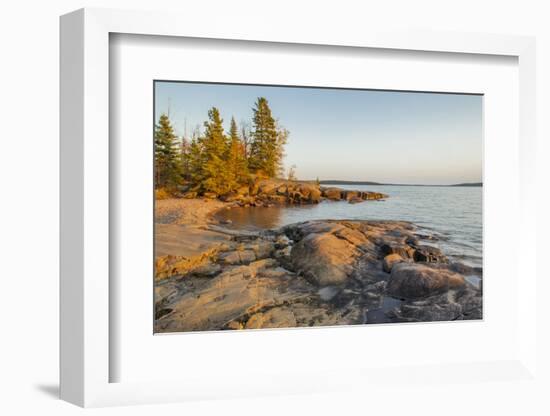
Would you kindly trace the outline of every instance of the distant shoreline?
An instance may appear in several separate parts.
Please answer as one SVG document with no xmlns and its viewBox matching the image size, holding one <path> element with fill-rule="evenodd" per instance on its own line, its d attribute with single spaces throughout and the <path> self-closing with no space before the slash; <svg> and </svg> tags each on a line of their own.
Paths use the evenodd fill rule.
<svg viewBox="0 0 550 416">
<path fill-rule="evenodd" d="M 463 183 L 446 185 L 438 184 L 407 184 L 385 183 L 381 183 L 369 181 L 357 181 L 335 180 L 322 180 L 318 182 L 322 185 L 342 185 L 346 184 L 355 185 L 381 186 L 411 186 L 434 187 L 483 187 L 483 182 L 469 183 Z"/>
</svg>

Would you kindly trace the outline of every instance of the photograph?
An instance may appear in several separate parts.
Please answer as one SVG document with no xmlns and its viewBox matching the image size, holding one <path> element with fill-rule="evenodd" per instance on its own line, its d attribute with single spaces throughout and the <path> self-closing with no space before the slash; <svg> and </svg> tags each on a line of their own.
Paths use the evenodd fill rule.
<svg viewBox="0 0 550 416">
<path fill-rule="evenodd" d="M 483 94 L 296 86 L 240 84 L 155 80 L 152 114 L 154 228 L 154 333 L 291 328 L 477 320 L 483 320 Z"/>
<path fill-rule="evenodd" d="M 360 413 L 417 416 L 511 415 L 550 416 L 550 308 L 546 307 L 550 284 L 546 255 L 550 252 L 550 36 L 548 1 L 317 1 L 237 1 L 23 0 L 3 2 L 1 15 L 3 145 L 1 153 L 3 314 L 0 416 L 82 416 L 85 409 L 93 416 L 191 415 L 196 416 L 329 416 Z"/>
</svg>

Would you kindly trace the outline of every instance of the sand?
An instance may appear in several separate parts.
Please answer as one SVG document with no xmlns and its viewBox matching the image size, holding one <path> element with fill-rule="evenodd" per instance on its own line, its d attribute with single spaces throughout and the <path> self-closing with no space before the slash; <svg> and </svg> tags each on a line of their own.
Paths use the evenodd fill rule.
<svg viewBox="0 0 550 416">
<path fill-rule="evenodd" d="M 172 256 L 184 257 L 189 259 L 211 250 L 230 240 L 229 236 L 224 233 L 208 230 L 208 226 L 213 222 L 211 218 L 218 211 L 232 205 L 218 200 L 190 199 L 167 199 L 156 201 L 155 214 L 155 257 Z"/>
</svg>

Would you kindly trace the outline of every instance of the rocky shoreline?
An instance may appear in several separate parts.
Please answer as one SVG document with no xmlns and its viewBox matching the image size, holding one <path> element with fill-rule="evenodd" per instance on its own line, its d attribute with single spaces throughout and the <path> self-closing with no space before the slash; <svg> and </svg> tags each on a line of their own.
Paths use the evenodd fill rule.
<svg viewBox="0 0 550 416">
<path fill-rule="evenodd" d="M 401 322 L 468 320 L 482 318 L 482 270 L 451 261 L 433 245 L 437 237 L 430 236 L 413 224 L 401 221 L 309 221 L 255 233 L 227 229 L 213 220 L 212 215 L 220 209 L 242 205 L 242 200 L 222 202 L 216 199 L 176 199 L 156 202 L 156 224 L 155 332 L 172 332 L 344 325 Z M 263 204 L 280 194 L 275 186 L 273 191 L 263 190 L 253 196 Z M 347 195 L 319 187 L 320 199 L 348 199 Z M 318 194 L 301 190 L 299 200 L 316 201 Z M 287 187 L 284 195 L 286 204 L 293 191 Z"/>
<path fill-rule="evenodd" d="M 380 200 L 388 197 L 387 195 L 376 192 L 351 190 L 347 190 L 335 187 L 325 187 L 316 182 L 308 181 L 296 181 L 280 179 L 267 179 L 255 178 L 249 186 L 242 186 L 238 190 L 223 195 L 219 195 L 211 192 L 207 192 L 201 195 L 205 199 L 218 199 L 225 202 L 232 202 L 242 206 L 271 206 L 277 204 L 316 204 L 324 200 L 330 200 L 334 201 L 345 200 L 351 203 L 357 203 L 369 200 Z M 185 189 L 181 196 L 187 199 L 195 199 L 199 197 L 198 193 L 191 190 Z"/>
</svg>

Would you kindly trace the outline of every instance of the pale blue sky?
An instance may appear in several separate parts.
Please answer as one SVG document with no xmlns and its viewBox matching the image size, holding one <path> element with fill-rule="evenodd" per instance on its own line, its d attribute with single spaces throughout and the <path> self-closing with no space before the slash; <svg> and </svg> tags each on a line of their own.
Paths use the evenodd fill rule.
<svg viewBox="0 0 550 416">
<path fill-rule="evenodd" d="M 156 120 L 162 112 L 169 112 L 177 134 L 183 136 L 186 125 L 188 136 L 194 127 L 203 125 L 209 108 L 216 106 L 220 110 L 226 130 L 233 115 L 239 124 L 242 120 L 251 123 L 253 105 L 257 97 L 264 96 L 268 100 L 274 117 L 291 132 L 286 149 L 285 167 L 296 165 L 297 176 L 301 179 L 328 179 L 361 180 L 391 183 L 444 184 L 482 181 L 482 96 L 471 95 L 419 93 L 382 91 L 330 89 L 166 82 L 155 82 Z"/>
</svg>

